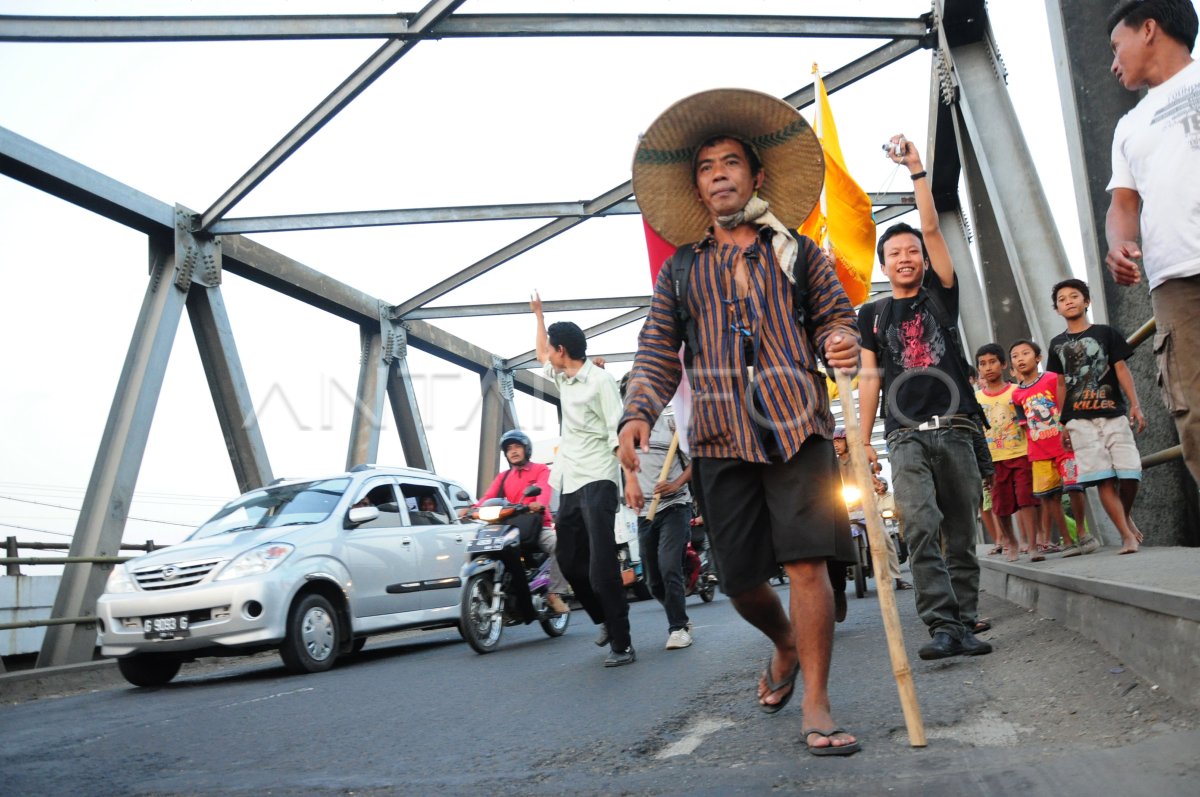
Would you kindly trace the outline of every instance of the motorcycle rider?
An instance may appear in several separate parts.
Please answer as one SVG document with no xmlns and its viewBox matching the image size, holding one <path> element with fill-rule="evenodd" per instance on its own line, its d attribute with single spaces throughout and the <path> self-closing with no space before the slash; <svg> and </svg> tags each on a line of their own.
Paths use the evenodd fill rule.
<svg viewBox="0 0 1200 797">
<path fill-rule="evenodd" d="M 557 614 L 566 614 L 571 610 L 561 596 L 568 591 L 555 554 L 557 540 L 549 508 L 552 492 L 549 482 L 550 470 L 546 464 L 531 462 L 532 442 L 524 432 L 515 429 L 504 432 L 499 443 L 500 450 L 510 467 L 498 474 L 488 489 L 474 506 L 479 506 L 486 500 L 501 497 L 510 503 L 526 503 L 530 511 L 515 517 L 511 523 L 521 531 L 522 545 L 535 545 L 551 557 L 550 584 L 547 602 L 551 610 Z M 524 496 L 523 492 L 532 483 L 542 488 L 538 496 Z M 459 511 L 460 517 L 468 512 L 465 508 Z"/>
</svg>

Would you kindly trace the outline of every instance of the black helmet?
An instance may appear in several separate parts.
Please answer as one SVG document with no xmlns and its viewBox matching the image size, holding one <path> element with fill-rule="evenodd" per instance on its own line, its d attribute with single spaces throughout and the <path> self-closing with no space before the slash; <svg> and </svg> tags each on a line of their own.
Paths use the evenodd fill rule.
<svg viewBox="0 0 1200 797">
<path fill-rule="evenodd" d="M 526 459 L 530 459 L 532 455 L 532 444 L 530 438 L 524 433 L 516 428 L 508 431 L 503 434 L 499 442 L 499 450 L 503 454 L 508 443 L 516 442 L 522 444 L 525 448 L 525 453 Z"/>
</svg>

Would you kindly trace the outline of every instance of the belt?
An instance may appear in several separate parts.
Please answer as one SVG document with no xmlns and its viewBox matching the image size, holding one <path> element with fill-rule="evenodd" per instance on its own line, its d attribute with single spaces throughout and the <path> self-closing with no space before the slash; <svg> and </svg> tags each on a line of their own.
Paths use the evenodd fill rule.
<svg viewBox="0 0 1200 797">
<path fill-rule="evenodd" d="M 978 427 L 970 420 L 962 416 L 940 416 L 934 415 L 931 419 L 916 426 L 915 429 L 919 431 L 927 431 L 948 428 L 952 428 L 965 429 L 973 431 L 977 431 Z"/>
</svg>

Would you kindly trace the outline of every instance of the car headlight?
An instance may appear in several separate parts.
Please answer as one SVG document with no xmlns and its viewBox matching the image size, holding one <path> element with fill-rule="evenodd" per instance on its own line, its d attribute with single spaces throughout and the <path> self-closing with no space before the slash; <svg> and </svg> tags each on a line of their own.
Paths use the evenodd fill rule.
<svg viewBox="0 0 1200 797">
<path fill-rule="evenodd" d="M 268 572 L 276 567 L 294 551 L 294 546 L 286 543 L 272 542 L 251 549 L 239 555 L 228 564 L 215 579 L 216 581 L 227 580 L 263 574 Z"/>
<path fill-rule="evenodd" d="M 114 567 L 107 580 L 104 591 L 107 593 L 129 593 L 137 591 L 136 583 L 129 573 L 124 564 L 117 564 Z"/>
</svg>

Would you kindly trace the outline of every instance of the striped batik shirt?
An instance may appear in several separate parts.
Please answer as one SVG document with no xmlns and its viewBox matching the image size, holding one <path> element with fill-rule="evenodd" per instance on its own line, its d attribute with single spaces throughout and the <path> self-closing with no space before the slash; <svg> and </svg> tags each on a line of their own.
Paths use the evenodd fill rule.
<svg viewBox="0 0 1200 797">
<path fill-rule="evenodd" d="M 689 280 L 687 305 L 698 341 L 688 373 L 693 395 L 688 440 L 692 456 L 769 462 L 768 450 L 790 460 L 811 434 L 832 437 L 833 424 L 825 375 L 818 367 L 818 353 L 832 335 L 843 334 L 859 340 L 855 315 L 828 256 L 815 242 L 801 235 L 795 270 L 808 269 L 807 310 L 812 337 L 796 323 L 792 284 L 777 265 L 770 241 L 774 231 L 763 226 L 755 243 L 743 252 L 752 286 L 747 297 L 736 297 L 733 266 L 739 247 L 718 243 L 711 233 L 693 247 L 696 254 Z M 676 333 L 675 286 L 665 267 L 659 272 L 646 322 L 641 331 L 621 423 L 644 419 L 651 427 L 676 390 L 682 368 L 679 351 L 682 342 Z M 753 363 L 753 379 L 746 367 Z"/>
</svg>

